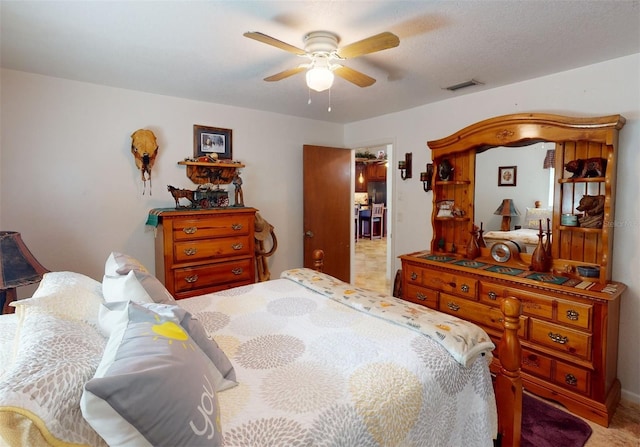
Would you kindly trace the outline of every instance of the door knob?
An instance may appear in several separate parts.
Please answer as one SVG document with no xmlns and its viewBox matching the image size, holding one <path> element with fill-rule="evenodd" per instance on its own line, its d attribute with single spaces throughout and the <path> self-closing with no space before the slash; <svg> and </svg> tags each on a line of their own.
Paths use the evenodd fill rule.
<svg viewBox="0 0 640 447">
<path fill-rule="evenodd" d="M 305 232 L 305 236 L 310 238 L 314 237 L 314 233 L 312 231 L 308 230 Z"/>
</svg>

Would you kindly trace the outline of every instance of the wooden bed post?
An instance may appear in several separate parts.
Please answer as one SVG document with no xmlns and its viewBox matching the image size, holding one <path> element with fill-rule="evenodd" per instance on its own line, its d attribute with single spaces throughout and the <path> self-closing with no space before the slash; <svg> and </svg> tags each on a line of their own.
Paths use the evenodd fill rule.
<svg viewBox="0 0 640 447">
<path fill-rule="evenodd" d="M 521 303 L 516 297 L 505 297 L 501 304 L 504 321 L 504 331 L 498 347 L 499 358 L 501 365 L 500 373 L 496 376 L 496 400 L 498 408 L 498 435 L 501 440 L 500 445 L 504 447 L 519 447 L 521 438 L 522 404 L 522 380 L 520 375 L 521 355 L 521 348 L 517 333 L 520 325 Z"/>
<path fill-rule="evenodd" d="M 315 249 L 317 250 L 314 250 L 312 255 L 313 259 L 313 269 L 319 272 L 323 272 L 323 262 L 324 254 L 323 250 L 319 249 Z"/>
</svg>

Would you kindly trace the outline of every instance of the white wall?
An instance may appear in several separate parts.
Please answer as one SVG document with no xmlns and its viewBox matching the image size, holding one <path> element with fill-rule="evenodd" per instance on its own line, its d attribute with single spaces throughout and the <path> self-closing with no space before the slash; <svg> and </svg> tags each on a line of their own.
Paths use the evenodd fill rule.
<svg viewBox="0 0 640 447">
<path fill-rule="evenodd" d="M 233 157 L 247 165 L 242 171 L 245 205 L 258 208 L 262 216 L 274 226 L 279 243 L 276 253 L 270 259 L 272 275 L 278 276 L 282 270 L 303 265 L 302 212 L 302 144 L 341 146 L 344 126 L 271 113 L 143 93 L 7 70 L 1 70 L 2 104 L 2 129 L 0 150 L 2 217 L 0 228 L 20 231 L 27 245 L 44 266 L 52 270 L 69 270 L 82 272 L 101 281 L 106 256 L 113 250 L 126 252 L 138 258 L 150 268 L 154 268 L 154 233 L 145 228 L 147 213 L 151 208 L 175 206 L 166 185 L 192 189 L 196 187 L 186 176 L 185 167 L 176 164 L 193 154 L 193 124 L 233 129 Z M 130 151 L 131 133 L 140 128 L 150 128 L 158 138 L 159 152 L 152 174 L 152 195 L 143 194 L 142 182 Z"/>
<path fill-rule="evenodd" d="M 638 158 L 640 142 L 640 53 L 607 62 L 503 87 L 457 97 L 444 101 L 347 125 L 345 129 L 345 145 L 356 148 L 364 141 L 379 139 L 395 140 L 395 153 L 413 152 L 414 171 L 419 173 L 431 158 L 425 142 L 445 137 L 477 121 L 505 114 L 528 112 L 543 112 L 574 116 L 595 116 L 621 114 L 628 120 L 620 135 L 616 208 L 616 224 L 613 254 L 613 278 L 629 286 L 621 301 L 620 341 L 618 376 L 622 383 L 623 397 L 640 403 L 640 357 L 637 352 L 640 338 L 640 247 L 640 223 L 638 202 L 640 162 Z M 395 201 L 397 212 L 392 240 L 394 253 L 400 254 L 427 248 L 432 236 L 430 220 L 432 193 L 424 193 L 418 176 L 406 181 L 397 181 L 397 170 L 390 170 L 395 177 Z M 395 269 L 400 268 L 400 262 L 396 259 Z"/>
</svg>

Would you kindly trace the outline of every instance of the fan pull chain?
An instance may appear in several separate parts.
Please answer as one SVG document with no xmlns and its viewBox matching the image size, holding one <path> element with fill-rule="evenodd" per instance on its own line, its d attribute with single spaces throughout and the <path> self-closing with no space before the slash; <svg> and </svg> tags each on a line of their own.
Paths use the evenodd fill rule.
<svg viewBox="0 0 640 447">
<path fill-rule="evenodd" d="M 331 112 L 332 108 L 331 107 L 331 88 L 329 88 L 329 101 L 328 112 Z"/>
<path fill-rule="evenodd" d="M 309 106 L 312 102 L 311 97 L 311 90 L 309 87 L 308 92 L 308 104 Z"/>
</svg>

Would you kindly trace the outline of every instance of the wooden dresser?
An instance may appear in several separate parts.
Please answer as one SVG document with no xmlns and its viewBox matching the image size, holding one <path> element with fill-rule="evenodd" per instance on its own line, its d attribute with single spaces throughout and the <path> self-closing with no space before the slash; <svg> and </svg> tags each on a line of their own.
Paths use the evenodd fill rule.
<svg viewBox="0 0 640 447">
<path fill-rule="evenodd" d="M 570 279 L 549 274 L 541 275 L 529 271 L 527 266 L 507 267 L 493 263 L 484 257 L 471 260 L 453 256 L 436 254 L 424 251 L 401 256 L 403 281 L 403 298 L 473 322 L 484 328 L 497 345 L 502 329 L 500 301 L 505 296 L 515 296 L 521 300 L 523 312 L 519 334 L 523 348 L 522 363 L 522 376 L 525 389 L 560 402 L 573 412 L 606 427 L 620 398 L 620 383 L 617 378 L 618 329 L 620 298 L 625 289 L 624 285 L 615 282 L 603 284 L 586 280 Z M 492 367 L 496 372 L 499 367 L 497 356 Z"/>
<path fill-rule="evenodd" d="M 256 210 L 252 208 L 226 208 L 222 209 L 190 210 L 169 210 L 157 212 L 158 220 L 156 243 L 156 274 L 174 298 L 179 299 L 226 289 L 255 282 L 254 218 Z"/>
<path fill-rule="evenodd" d="M 499 305 L 504 296 L 518 297 L 522 304 L 520 339 L 523 349 L 521 368 L 525 389 L 559 402 L 575 413 L 604 426 L 608 425 L 620 399 L 621 385 L 617 377 L 618 335 L 620 304 L 626 286 L 613 281 L 612 263 L 618 140 L 618 133 L 625 123 L 624 117 L 617 115 L 589 118 L 578 118 L 547 114 L 515 114 L 488 119 L 469 126 L 445 138 L 428 142 L 433 162 L 433 184 L 432 240 L 428 250 L 402 256 L 402 298 L 478 323 L 497 342 L 502 327 Z M 546 148 L 553 147 L 553 211 L 549 223 L 540 221 L 539 226 L 550 233 L 539 237 L 538 249 L 532 254 L 521 251 L 516 243 L 507 239 L 485 248 L 477 237 L 476 181 L 495 172 L 476 172 L 476 156 L 495 147 L 521 149 L 543 141 Z M 519 192 L 516 188 L 499 190 L 500 197 L 490 197 L 492 204 Z M 601 204 L 585 216 L 584 205 L 588 199 Z M 453 206 L 456 213 L 442 213 L 439 205 Z M 565 215 L 576 217 L 579 224 L 564 220 Z M 491 194 L 486 186 L 478 190 L 478 194 Z M 522 164 L 521 173 L 535 168 Z M 495 356 L 493 368 L 499 368 L 499 358 Z M 552 244 L 542 244 L 545 235 Z M 573 169 L 570 165 L 582 166 L 586 169 Z M 534 188 L 533 183 L 517 187 Z"/>
</svg>

